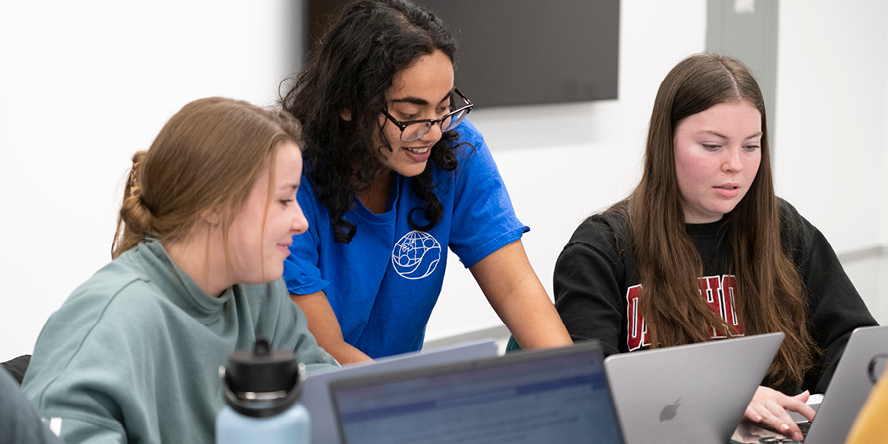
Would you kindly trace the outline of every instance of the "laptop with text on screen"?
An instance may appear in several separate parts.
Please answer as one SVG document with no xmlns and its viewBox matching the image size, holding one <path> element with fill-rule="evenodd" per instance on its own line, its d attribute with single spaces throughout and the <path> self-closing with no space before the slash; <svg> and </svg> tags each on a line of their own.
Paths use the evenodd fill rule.
<svg viewBox="0 0 888 444">
<path fill-rule="evenodd" d="M 624 437 L 627 444 L 728 443 L 755 391 L 763 379 L 784 337 L 784 333 L 770 333 L 667 348 L 612 355 L 604 361 L 619 416 L 622 420 Z"/>
<path fill-rule="evenodd" d="M 461 343 L 439 348 L 381 358 L 371 362 L 346 365 L 339 369 L 309 376 L 304 382 L 301 397 L 302 404 L 308 409 L 311 420 L 311 442 L 327 444 L 340 444 L 340 439 L 329 394 L 329 383 L 334 380 L 444 364 L 498 356 L 495 340 L 488 339 Z"/>
<path fill-rule="evenodd" d="M 603 356 L 598 342 L 591 342 L 554 349 L 517 352 L 501 357 L 386 374 L 333 381 L 330 388 L 343 444 L 407 443 L 443 444 L 602 443 L 622 443 L 621 432 L 603 366 Z"/>
</svg>

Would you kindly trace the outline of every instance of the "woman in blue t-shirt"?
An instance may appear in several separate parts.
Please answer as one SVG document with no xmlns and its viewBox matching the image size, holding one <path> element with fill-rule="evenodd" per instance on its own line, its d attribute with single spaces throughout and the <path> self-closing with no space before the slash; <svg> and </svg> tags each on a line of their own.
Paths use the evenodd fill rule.
<svg viewBox="0 0 888 444">
<path fill-rule="evenodd" d="M 284 107 L 303 122 L 305 178 L 297 197 L 309 220 L 309 233 L 295 237 L 284 275 L 293 300 L 308 314 L 310 329 L 321 345 L 343 364 L 421 349 L 427 322 L 441 290 L 449 246 L 473 274 L 490 303 L 524 348 L 570 345 L 571 341 L 542 285 L 530 265 L 520 239 L 528 229 L 516 218 L 504 185 L 481 134 L 464 118 L 473 105 L 454 85 L 455 41 L 436 16 L 405 0 L 363 0 L 348 5 L 321 40 L 308 65 L 282 100 Z"/>
</svg>

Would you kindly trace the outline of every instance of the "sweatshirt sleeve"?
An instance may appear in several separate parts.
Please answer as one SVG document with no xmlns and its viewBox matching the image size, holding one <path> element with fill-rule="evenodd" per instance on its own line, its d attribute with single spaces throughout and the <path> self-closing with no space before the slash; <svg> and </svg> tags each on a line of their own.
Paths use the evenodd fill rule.
<svg viewBox="0 0 888 444">
<path fill-rule="evenodd" d="M 101 444 L 126 444 L 128 441 L 125 434 L 119 431 L 103 427 L 87 421 L 82 421 L 71 418 L 46 418 L 46 421 L 52 425 L 53 423 L 58 424 L 61 434 L 66 443 Z"/>
<path fill-rule="evenodd" d="M 156 319 L 161 318 L 147 302 L 130 311 L 115 310 L 108 302 L 89 293 L 69 300 L 60 310 L 53 314 L 41 333 L 23 384 L 24 390 L 47 424 L 67 443 L 127 443 L 127 436 L 157 437 L 157 429 L 151 427 L 149 394 L 152 390 L 149 379 L 140 376 L 135 363 L 143 364 L 147 362 L 142 354 L 146 338 L 154 337 L 152 330 L 143 326 L 137 313 Z"/>
<path fill-rule="evenodd" d="M 802 389 L 809 389 L 816 393 L 825 392 L 851 333 L 856 327 L 878 325 L 844 270 L 832 247 L 822 233 L 803 217 L 787 202 L 781 200 L 781 216 L 784 222 L 784 233 L 791 242 L 792 256 L 799 269 L 806 290 L 809 330 L 814 340 L 823 352 L 821 365 L 811 369 L 806 376 Z"/>
<path fill-rule="evenodd" d="M 0 443 L 29 444 L 64 444 L 51 430 L 44 422 L 30 401 L 25 397 L 17 380 L 4 369 L 0 369 L 0 432 Z"/>
<path fill-rule="evenodd" d="M 606 355 L 627 351 L 625 340 L 626 321 L 624 304 L 621 299 L 624 286 L 624 272 L 614 233 L 609 225 L 596 215 L 580 225 L 557 259 L 554 272 L 554 295 L 556 307 L 567 329 L 574 341 L 596 339 L 600 341 Z"/>
</svg>

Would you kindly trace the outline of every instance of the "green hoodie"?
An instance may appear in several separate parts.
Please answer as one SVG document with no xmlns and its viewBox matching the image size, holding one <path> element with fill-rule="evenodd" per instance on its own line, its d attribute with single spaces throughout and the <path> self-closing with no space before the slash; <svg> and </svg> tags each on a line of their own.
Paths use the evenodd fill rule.
<svg viewBox="0 0 888 444">
<path fill-rule="evenodd" d="M 47 423 L 69 444 L 87 441 L 91 443 L 214 443 L 214 418 L 224 404 L 219 368 L 233 351 L 252 347 L 257 337 L 266 337 L 274 348 L 294 350 L 309 371 L 339 366 L 335 360 L 320 347 L 308 331 L 305 314 L 290 300 L 283 280 L 263 285 L 234 285 L 217 298 L 210 297 L 180 268 L 172 261 L 160 243 L 149 239 L 126 252 L 99 271 L 77 289 L 48 321 L 40 334 L 22 387 Z"/>
</svg>

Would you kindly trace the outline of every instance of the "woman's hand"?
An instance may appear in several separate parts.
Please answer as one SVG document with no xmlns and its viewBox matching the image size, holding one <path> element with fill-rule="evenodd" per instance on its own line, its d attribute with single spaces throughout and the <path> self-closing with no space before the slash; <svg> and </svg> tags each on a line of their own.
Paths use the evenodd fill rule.
<svg viewBox="0 0 888 444">
<path fill-rule="evenodd" d="M 799 428 L 790 416 L 788 411 L 793 411 L 802 415 L 810 421 L 815 417 L 815 410 L 806 404 L 810 394 L 806 391 L 798 395 L 790 397 L 780 392 L 767 387 L 759 386 L 752 400 L 745 411 L 745 417 L 754 422 L 763 424 L 799 442 L 803 441 L 803 436 Z"/>
</svg>

